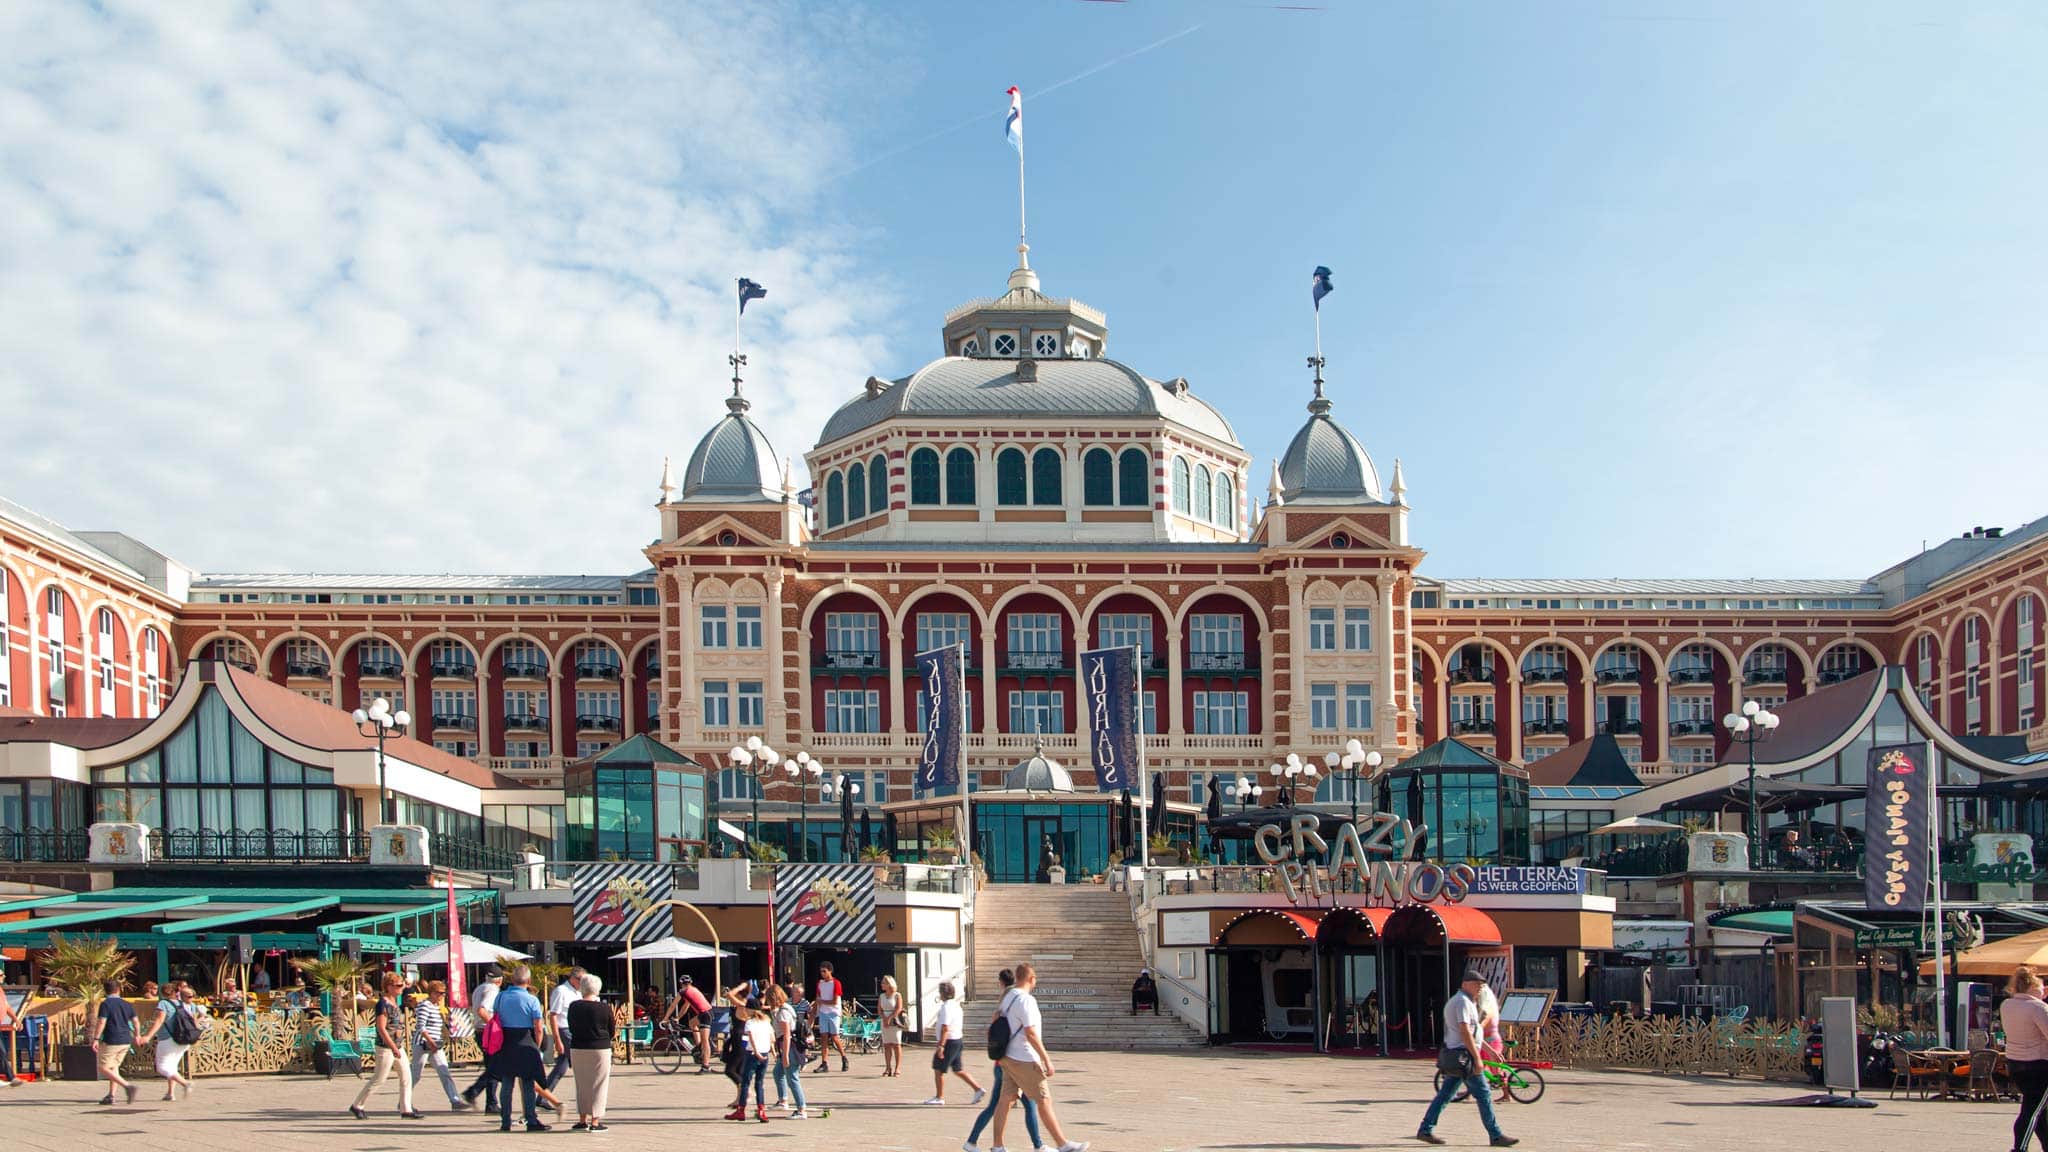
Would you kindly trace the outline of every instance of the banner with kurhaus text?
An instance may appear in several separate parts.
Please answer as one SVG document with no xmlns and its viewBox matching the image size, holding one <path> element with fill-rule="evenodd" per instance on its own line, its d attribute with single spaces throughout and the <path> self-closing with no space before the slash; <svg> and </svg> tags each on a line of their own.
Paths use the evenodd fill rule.
<svg viewBox="0 0 2048 1152">
<path fill-rule="evenodd" d="M 923 744 L 916 779 L 916 790 L 924 792 L 960 783 L 964 760 L 966 723 L 964 712 L 964 664 L 961 647 L 956 645 L 916 654 L 915 661 L 924 697 Z"/>
<path fill-rule="evenodd" d="M 1081 654 L 1082 702 L 1090 727 L 1090 753 L 1099 791 L 1110 792 L 1137 787 L 1136 778 L 1139 771 L 1139 745 L 1137 649 L 1127 647 L 1086 651 Z"/>
</svg>

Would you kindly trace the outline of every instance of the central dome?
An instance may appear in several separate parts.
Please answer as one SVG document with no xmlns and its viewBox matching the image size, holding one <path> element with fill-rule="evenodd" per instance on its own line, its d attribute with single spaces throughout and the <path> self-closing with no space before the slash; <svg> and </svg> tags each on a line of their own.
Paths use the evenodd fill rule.
<svg viewBox="0 0 2048 1152">
<path fill-rule="evenodd" d="M 1382 497 L 1375 467 L 1359 440 L 1329 416 L 1331 403 L 1322 396 L 1320 379 L 1315 399 L 1309 404 L 1310 417 L 1291 441 L 1279 465 L 1281 499 L 1286 503 L 1325 501 L 1334 502 L 1381 501 Z"/>
<path fill-rule="evenodd" d="M 1189 392 L 1184 381 L 1159 383 L 1114 360 L 1069 358 L 1043 360 L 950 356 L 932 362 L 908 377 L 888 383 L 873 380 L 867 392 L 844 405 L 828 421 L 817 443 L 826 445 L 898 416 L 1115 419 L 1164 420 L 1233 446 L 1238 444 L 1232 427 L 1218 411 Z"/>
<path fill-rule="evenodd" d="M 682 500 L 729 502 L 782 502 L 781 465 L 767 437 L 746 415 L 750 404 L 737 394 L 727 400 L 728 412 L 702 438 L 689 459 L 684 476 Z"/>
</svg>

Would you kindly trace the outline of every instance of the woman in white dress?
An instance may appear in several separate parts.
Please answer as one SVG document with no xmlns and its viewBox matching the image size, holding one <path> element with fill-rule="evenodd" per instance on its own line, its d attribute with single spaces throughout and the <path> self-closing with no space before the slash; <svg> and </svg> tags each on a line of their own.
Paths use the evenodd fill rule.
<svg viewBox="0 0 2048 1152">
<path fill-rule="evenodd" d="M 881 991 L 877 999 L 877 1014 L 880 1025 L 880 1042 L 884 1058 L 884 1076 L 900 1076 L 901 1052 L 905 1007 L 893 976 L 885 975 L 880 978 Z"/>
</svg>

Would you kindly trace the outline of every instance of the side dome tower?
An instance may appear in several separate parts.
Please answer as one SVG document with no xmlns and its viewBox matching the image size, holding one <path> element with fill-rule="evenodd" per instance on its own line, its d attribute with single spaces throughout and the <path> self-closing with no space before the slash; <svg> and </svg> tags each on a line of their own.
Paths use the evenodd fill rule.
<svg viewBox="0 0 2048 1152">
<path fill-rule="evenodd" d="M 784 502 L 782 465 L 767 437 L 747 415 L 751 406 L 736 387 L 726 402 L 728 412 L 700 440 L 686 465 L 680 499 L 686 502 Z"/>
<path fill-rule="evenodd" d="M 1279 464 L 1280 497 L 1285 504 L 1382 502 L 1383 498 L 1375 467 L 1360 441 L 1329 415 L 1332 405 L 1323 393 L 1321 380 L 1317 379 L 1315 395 L 1308 405 L 1310 417 L 1291 441 Z"/>
</svg>

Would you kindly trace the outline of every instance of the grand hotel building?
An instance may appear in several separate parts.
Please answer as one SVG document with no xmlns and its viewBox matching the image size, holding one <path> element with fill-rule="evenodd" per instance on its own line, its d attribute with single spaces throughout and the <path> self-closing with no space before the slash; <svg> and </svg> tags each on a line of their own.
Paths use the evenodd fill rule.
<svg viewBox="0 0 2048 1152">
<path fill-rule="evenodd" d="M 1134 643 L 1144 651 L 1149 756 L 1177 809 L 1294 751 L 1315 760 L 1354 737 L 1394 762 L 1448 736 L 1525 769 L 1538 790 L 1569 784 L 1546 776 L 1545 757 L 1606 734 L 1645 784 L 1708 768 L 1735 755 L 1717 719 L 1747 699 L 1780 704 L 1886 664 L 1900 666 L 1932 716 L 1954 734 L 2021 735 L 2032 749 L 2048 745 L 2041 628 L 2048 591 L 2048 517 L 2012 530 L 1974 529 L 1865 579 L 1444 579 L 1428 576 L 1399 462 L 1386 482 L 1320 383 L 1304 392 L 1307 417 L 1270 472 L 1184 377 L 1155 378 L 1111 358 L 1103 312 L 1047 293 L 1022 259 L 1001 296 L 970 301 L 945 316 L 941 357 L 906 375 L 860 382 L 802 454 L 811 489 L 801 499 L 783 445 L 809 430 L 759 428 L 738 383 L 677 480 L 664 469 L 653 510 L 659 537 L 615 576 L 251 575 L 192 571 L 120 532 L 78 532 L 0 500 L 0 706 L 53 717 L 153 716 L 186 664 L 221 660 L 345 709 L 380 695 L 412 709 L 417 738 L 518 781 L 559 788 L 566 763 L 646 732 L 714 767 L 726 812 L 743 811 L 758 783 L 725 763 L 725 751 L 755 733 L 780 750 L 807 750 L 862 785 L 862 806 L 909 801 L 921 703 L 910 669 L 915 651 L 962 641 L 969 650 L 972 788 L 1000 791 L 1033 752 L 1068 762 L 1081 796 L 1091 789 L 1074 674 L 1080 649 Z M 0 784 L 0 827 L 21 826 L 26 801 Z M 1322 780 L 1321 798 L 1345 800 L 1345 781 Z"/>
</svg>

